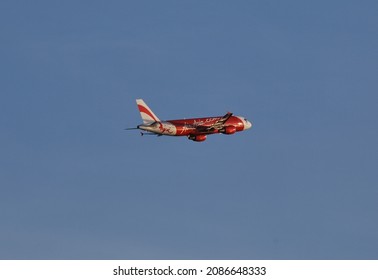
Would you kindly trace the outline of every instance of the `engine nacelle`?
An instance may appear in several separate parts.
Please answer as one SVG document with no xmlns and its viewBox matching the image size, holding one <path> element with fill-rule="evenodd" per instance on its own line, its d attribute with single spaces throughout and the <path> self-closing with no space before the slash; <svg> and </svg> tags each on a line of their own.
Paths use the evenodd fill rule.
<svg viewBox="0 0 378 280">
<path fill-rule="evenodd" d="M 189 135 L 188 138 L 189 139 L 193 141 L 200 142 L 202 142 L 206 140 L 207 136 L 205 135 Z"/>
<path fill-rule="evenodd" d="M 220 130 L 221 133 L 226 134 L 234 134 L 236 131 L 236 127 L 231 125 L 230 125 L 228 126 L 227 126 Z"/>
</svg>

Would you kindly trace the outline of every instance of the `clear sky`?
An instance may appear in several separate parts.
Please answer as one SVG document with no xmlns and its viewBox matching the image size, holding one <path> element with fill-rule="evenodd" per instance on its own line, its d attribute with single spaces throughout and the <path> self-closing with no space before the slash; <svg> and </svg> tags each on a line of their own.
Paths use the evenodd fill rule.
<svg viewBox="0 0 378 280">
<path fill-rule="evenodd" d="M 0 1 L 0 259 L 378 259 L 378 31 L 378 1 L 217 1 Z M 160 119 L 224 115 L 228 110 L 254 121 L 253 129 L 232 136 L 212 135 L 202 144 L 176 137 L 141 137 L 137 131 L 124 131 L 142 122 L 135 103 L 135 98 L 143 98 Z"/>
</svg>

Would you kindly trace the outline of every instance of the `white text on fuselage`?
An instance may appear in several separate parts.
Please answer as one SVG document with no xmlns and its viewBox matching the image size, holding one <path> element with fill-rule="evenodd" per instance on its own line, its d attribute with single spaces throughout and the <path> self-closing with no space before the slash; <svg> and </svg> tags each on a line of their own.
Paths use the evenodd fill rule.
<svg viewBox="0 0 378 280">
<path fill-rule="evenodd" d="M 196 120 L 193 120 L 193 123 L 189 124 L 186 122 L 185 122 L 180 134 L 185 134 L 189 131 L 194 129 L 192 128 L 196 128 L 199 126 L 206 126 L 210 125 L 214 123 L 220 119 L 219 117 L 216 117 L 212 118 L 207 118 L 204 120 L 200 119 Z"/>
</svg>

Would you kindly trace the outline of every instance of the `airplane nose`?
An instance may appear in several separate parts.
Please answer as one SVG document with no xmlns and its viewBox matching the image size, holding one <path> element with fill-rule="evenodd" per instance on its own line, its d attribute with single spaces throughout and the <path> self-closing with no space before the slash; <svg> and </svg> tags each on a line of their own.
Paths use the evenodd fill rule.
<svg viewBox="0 0 378 280">
<path fill-rule="evenodd" d="M 246 121 L 246 124 L 245 129 L 250 129 L 252 127 L 252 123 L 250 121 Z"/>
</svg>

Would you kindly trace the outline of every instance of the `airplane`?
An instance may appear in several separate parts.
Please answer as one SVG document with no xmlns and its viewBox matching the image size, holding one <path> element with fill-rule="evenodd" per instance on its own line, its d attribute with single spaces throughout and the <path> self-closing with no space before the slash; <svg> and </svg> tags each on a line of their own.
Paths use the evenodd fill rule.
<svg viewBox="0 0 378 280">
<path fill-rule="evenodd" d="M 252 123 L 242 116 L 233 116 L 232 112 L 227 112 L 224 116 L 208 117 L 186 119 L 182 119 L 162 121 L 159 119 L 142 99 L 136 99 L 136 101 L 143 123 L 134 128 L 128 128 L 125 130 L 138 129 L 147 132 L 141 132 L 141 135 L 155 135 L 160 136 L 164 135 L 171 136 L 185 136 L 190 140 L 197 142 L 202 142 L 206 140 L 207 135 L 220 133 L 229 135 L 238 132 L 252 128 Z"/>
</svg>

